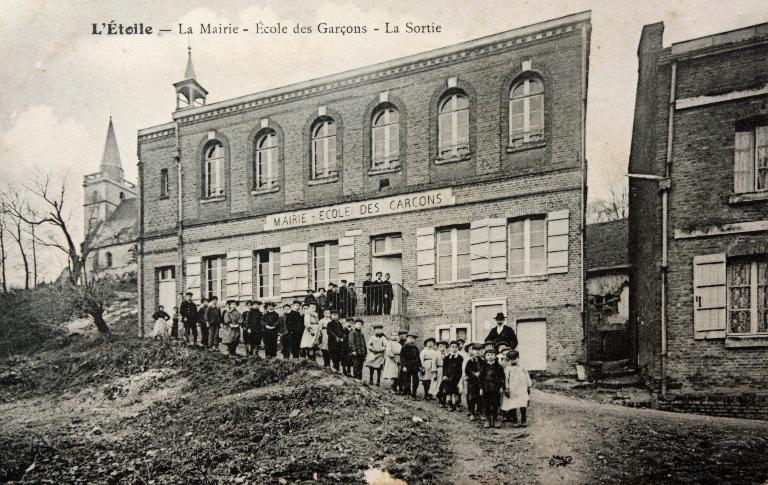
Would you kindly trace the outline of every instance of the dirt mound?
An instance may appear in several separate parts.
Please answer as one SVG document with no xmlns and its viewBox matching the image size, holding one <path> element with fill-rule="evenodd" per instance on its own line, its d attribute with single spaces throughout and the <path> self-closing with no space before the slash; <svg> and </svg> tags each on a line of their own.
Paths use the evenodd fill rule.
<svg viewBox="0 0 768 485">
<path fill-rule="evenodd" d="M 429 421 L 415 425 L 411 419 L 417 411 L 408 405 L 395 405 L 386 394 L 339 376 L 306 361 L 254 361 L 168 343 L 128 338 L 100 345 L 87 342 L 13 361 L 0 362 L 0 372 L 14 372 L 17 377 L 12 384 L 0 384 L 1 411 L 9 423 L 0 430 L 0 480 L 65 483 L 275 483 L 314 481 L 329 483 L 364 483 L 364 472 L 381 468 L 408 482 L 440 482 L 438 471 L 448 466 L 452 454 L 441 446 L 440 433 Z"/>
</svg>

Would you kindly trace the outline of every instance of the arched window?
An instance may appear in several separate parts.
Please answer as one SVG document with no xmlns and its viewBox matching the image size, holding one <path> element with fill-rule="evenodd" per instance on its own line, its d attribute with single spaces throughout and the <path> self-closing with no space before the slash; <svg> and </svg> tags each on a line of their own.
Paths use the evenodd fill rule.
<svg viewBox="0 0 768 485">
<path fill-rule="evenodd" d="M 113 265 L 113 257 L 111 252 L 107 252 L 105 253 L 106 261 L 106 266 L 107 268 L 111 268 Z"/>
<path fill-rule="evenodd" d="M 322 118 L 313 125 L 312 132 L 312 156 L 311 179 L 319 179 L 333 177 L 337 175 L 336 159 L 336 125 L 333 119 L 327 118 Z"/>
<path fill-rule="evenodd" d="M 278 141 L 277 134 L 271 130 L 262 134 L 256 139 L 254 169 L 254 188 L 258 190 L 261 189 L 269 189 L 278 186 Z"/>
<path fill-rule="evenodd" d="M 208 143 L 204 149 L 204 197 L 215 197 L 224 195 L 225 190 L 224 173 L 224 148 L 221 142 L 215 140 Z"/>
<path fill-rule="evenodd" d="M 542 140 L 544 135 L 544 87 L 542 81 L 536 78 L 527 78 L 514 85 L 510 91 L 509 111 L 510 135 L 510 146 L 517 146 Z"/>
<path fill-rule="evenodd" d="M 372 151 L 371 156 L 372 166 L 372 170 L 377 170 L 397 168 L 400 164 L 399 117 L 399 113 L 397 109 L 391 106 L 382 108 L 374 112 L 372 122 Z"/>
<path fill-rule="evenodd" d="M 443 159 L 460 158 L 469 154 L 469 102 L 465 93 L 455 93 L 445 97 L 440 101 L 439 108 L 439 124 L 438 128 L 439 134 L 439 158 Z"/>
</svg>

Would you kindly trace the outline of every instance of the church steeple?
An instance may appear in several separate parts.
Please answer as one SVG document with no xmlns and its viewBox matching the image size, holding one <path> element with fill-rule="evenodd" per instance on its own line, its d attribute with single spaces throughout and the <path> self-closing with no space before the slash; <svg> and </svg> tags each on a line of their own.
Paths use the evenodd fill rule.
<svg viewBox="0 0 768 485">
<path fill-rule="evenodd" d="M 174 84 L 177 100 L 177 110 L 191 108 L 205 105 L 208 92 L 197 80 L 192 60 L 191 47 L 188 47 L 188 57 L 184 77 L 184 79 Z"/>
<path fill-rule="evenodd" d="M 110 116 L 108 127 L 107 134 L 100 166 L 100 171 L 114 179 L 122 181 L 123 177 L 123 170 L 119 150 L 116 139 L 112 117 Z"/>
</svg>

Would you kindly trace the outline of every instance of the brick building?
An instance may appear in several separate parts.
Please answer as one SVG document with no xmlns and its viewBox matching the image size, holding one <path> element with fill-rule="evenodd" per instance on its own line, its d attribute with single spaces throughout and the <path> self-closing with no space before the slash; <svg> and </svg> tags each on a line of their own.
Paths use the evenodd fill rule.
<svg viewBox="0 0 768 485">
<path fill-rule="evenodd" d="M 98 172 L 86 175 L 83 180 L 84 194 L 84 232 L 88 237 L 91 250 L 87 259 L 87 271 L 92 274 L 109 274 L 120 277 L 137 273 L 138 202 L 135 185 L 124 178 L 124 172 L 112 120 L 110 117 L 104 149 Z"/>
<path fill-rule="evenodd" d="M 524 359 L 529 368 L 572 373 L 575 361 L 584 360 L 582 227 L 585 191 L 584 129 L 591 16 L 588 11 L 420 54 L 212 104 L 189 59 L 184 79 L 175 84 L 178 106 L 170 123 L 138 131 L 140 207 L 140 324 L 144 329 L 157 303 L 173 306 L 181 292 L 228 298 L 289 301 L 342 279 L 356 282 L 357 314 L 369 313 L 361 287 L 367 272 L 390 272 L 394 290 L 393 307 L 366 318 L 366 326 L 377 320 L 389 327 L 407 327 L 422 336 L 484 340 L 496 312 L 503 312 L 518 332 Z"/>
<path fill-rule="evenodd" d="M 768 385 L 768 113 L 768 23 L 662 47 L 663 23 L 644 26 L 638 51 L 639 76 L 630 164 L 630 249 L 633 289 L 630 299 L 630 319 L 636 362 L 649 378 L 670 395 L 729 394 L 728 404 L 705 411 L 723 414 L 732 413 L 733 396 L 766 394 Z M 768 417 L 768 400 L 764 400 L 762 416 Z M 754 406 L 752 398 L 740 401 Z"/>
</svg>

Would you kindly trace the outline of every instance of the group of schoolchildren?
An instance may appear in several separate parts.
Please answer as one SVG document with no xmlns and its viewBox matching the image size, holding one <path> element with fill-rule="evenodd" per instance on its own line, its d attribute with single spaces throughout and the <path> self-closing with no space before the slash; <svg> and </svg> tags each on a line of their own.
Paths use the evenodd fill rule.
<svg viewBox="0 0 768 485">
<path fill-rule="evenodd" d="M 424 400 L 433 400 L 452 411 L 460 410 L 465 396 L 468 418 L 473 421 L 485 416 L 485 427 L 501 427 L 499 416 L 520 426 L 527 426 L 527 410 L 531 381 L 527 372 L 520 364 L 516 336 L 512 328 L 505 325 L 503 313 L 496 314 L 496 323 L 483 344 L 465 342 L 461 339 L 449 342 L 427 338 L 421 351 L 415 344 L 417 336 L 404 331 L 394 332 L 387 339 L 381 325 L 373 325 L 373 335 L 366 341 L 363 331 L 364 320 L 353 315 L 342 315 L 339 308 L 319 308 L 317 301 L 311 298 L 283 305 L 279 313 L 275 302 L 248 301 L 244 311 L 238 310 L 238 302 L 231 299 L 223 309 L 219 307 L 217 297 L 202 301 L 199 306 L 193 301 L 191 293 L 187 293 L 180 307 L 171 318 L 161 305 L 152 317 L 155 321 L 154 338 L 179 338 L 179 324 L 183 325 L 184 339 L 189 344 L 198 346 L 198 326 L 200 330 L 200 346 L 215 349 L 225 343 L 229 354 L 234 355 L 242 340 L 247 355 L 258 355 L 262 345 L 267 359 L 276 357 L 280 346 L 283 358 L 303 358 L 314 360 L 321 355 L 323 365 L 347 376 L 363 380 L 364 368 L 368 368 L 368 384 L 380 386 L 382 379 L 389 381 L 392 392 L 416 398 L 421 384 Z"/>
</svg>

